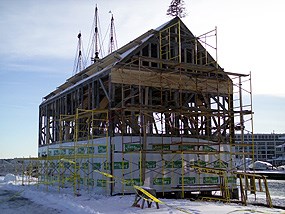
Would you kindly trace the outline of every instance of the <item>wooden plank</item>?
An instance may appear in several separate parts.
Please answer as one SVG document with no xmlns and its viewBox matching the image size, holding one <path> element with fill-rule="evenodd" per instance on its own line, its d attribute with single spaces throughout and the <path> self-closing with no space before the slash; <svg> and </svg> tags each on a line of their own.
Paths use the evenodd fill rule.
<svg viewBox="0 0 285 214">
<path fill-rule="evenodd" d="M 101 101 L 99 105 L 99 108 L 102 109 L 106 109 L 108 107 L 109 101 L 107 97 L 105 96 Z"/>
<path fill-rule="evenodd" d="M 165 72 L 165 73 L 161 72 L 149 71 L 140 71 L 128 69 L 112 69 L 111 74 L 111 83 L 118 83 L 132 85 L 137 85 L 153 87 L 171 89 L 177 89 L 195 91 L 202 93 L 223 94 L 227 95 L 232 93 L 232 85 L 229 85 L 227 80 L 204 78 L 197 78 L 188 76 L 181 74 Z"/>
<path fill-rule="evenodd" d="M 176 61 L 166 59 L 162 59 L 150 57 L 142 56 L 133 56 L 132 59 L 135 59 L 140 60 L 146 62 L 150 62 L 168 65 L 174 67 L 187 69 L 196 70 L 202 72 L 206 72 L 223 75 L 227 75 L 222 69 L 218 69 L 212 66 L 207 65 L 203 65 L 190 63 L 182 63 L 184 62 L 179 63 Z M 233 74 L 235 73 L 230 73 Z"/>
</svg>

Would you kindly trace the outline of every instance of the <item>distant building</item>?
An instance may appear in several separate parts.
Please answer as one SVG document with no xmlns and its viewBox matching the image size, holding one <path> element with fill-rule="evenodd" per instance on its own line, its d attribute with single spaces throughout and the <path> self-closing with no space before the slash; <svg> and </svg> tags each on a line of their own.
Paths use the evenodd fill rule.
<svg viewBox="0 0 285 214">
<path fill-rule="evenodd" d="M 274 161 L 275 164 L 278 165 L 284 165 L 285 163 L 285 137 L 281 137 L 278 139 L 283 141 L 283 144 L 281 145 L 276 146 L 276 159 Z"/>
<path fill-rule="evenodd" d="M 254 160 L 266 161 L 270 161 L 271 162 L 275 159 L 281 156 L 285 156 L 284 151 L 285 134 L 279 134 L 274 133 L 270 134 L 245 134 L 244 137 L 244 142 L 242 142 L 241 134 L 237 134 L 235 138 L 236 140 L 236 152 L 244 152 L 246 157 L 250 158 L 254 156 Z M 250 146 L 250 145 L 254 145 L 255 146 Z M 249 146 L 244 146 L 247 145 Z"/>
</svg>

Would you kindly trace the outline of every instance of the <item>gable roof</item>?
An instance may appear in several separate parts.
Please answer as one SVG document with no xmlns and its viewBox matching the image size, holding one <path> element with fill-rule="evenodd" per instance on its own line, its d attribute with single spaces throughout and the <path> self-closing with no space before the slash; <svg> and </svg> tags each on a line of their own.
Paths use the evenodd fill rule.
<svg viewBox="0 0 285 214">
<path fill-rule="evenodd" d="M 176 58 L 170 59 L 170 57 L 164 57 L 167 59 L 163 59 L 163 57 L 157 57 L 156 62 L 171 64 L 175 65 L 179 64 L 187 64 L 187 66 L 195 70 L 210 72 L 211 71 L 217 71 L 217 68 L 221 72 L 223 71 L 216 63 L 212 56 L 209 54 L 203 46 L 181 20 L 180 18 L 176 17 L 171 20 L 163 24 L 156 29 L 152 29 L 143 34 L 122 47 L 103 58 L 98 60 L 93 64 L 71 77 L 66 80 L 66 82 L 61 85 L 55 90 L 46 96 L 44 98 L 44 102 L 52 98 L 69 90 L 87 80 L 109 70 L 114 66 L 118 67 L 122 64 L 139 55 L 138 53 L 150 42 L 157 43 L 163 42 L 161 40 L 163 32 L 170 32 L 173 26 L 179 23 L 179 29 L 179 34 L 181 38 L 181 48 L 185 48 L 194 44 L 194 41 L 198 41 L 196 43 L 198 51 L 205 54 L 205 58 L 209 59 L 211 63 L 204 65 L 199 65 L 195 63 L 183 63 Z M 175 34 L 178 32 L 171 32 Z"/>
</svg>

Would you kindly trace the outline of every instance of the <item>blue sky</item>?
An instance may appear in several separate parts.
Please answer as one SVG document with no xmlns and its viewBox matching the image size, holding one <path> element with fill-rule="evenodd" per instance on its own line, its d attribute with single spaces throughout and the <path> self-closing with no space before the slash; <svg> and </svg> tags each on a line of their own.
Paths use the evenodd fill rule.
<svg viewBox="0 0 285 214">
<path fill-rule="evenodd" d="M 166 11 L 171 0 L 122 0 L 118 1 L 106 0 L 67 0 L 63 1 L 53 0 L 0 0 L 0 39 L 1 43 L 0 56 L 0 158 L 37 156 L 38 126 L 38 107 L 43 97 L 56 88 L 72 75 L 74 59 L 77 45 L 77 34 L 81 30 L 84 47 L 87 47 L 94 14 L 94 5 L 98 3 L 101 29 L 104 36 L 109 24 L 111 10 L 114 15 L 117 39 L 119 47 L 129 42 L 148 30 L 153 29 L 168 21 L 170 17 L 166 16 Z M 283 38 L 285 31 L 283 26 L 285 1 L 281 0 L 270 1 L 266 0 L 214 0 L 185 0 L 188 16 L 182 19 L 194 35 L 199 35 L 218 27 L 218 62 L 226 71 L 246 74 L 252 71 L 254 123 L 254 133 L 285 133 L 284 123 L 285 119 L 285 92 L 284 85 L 285 73 L 282 63 L 284 59 L 285 42 Z"/>
</svg>

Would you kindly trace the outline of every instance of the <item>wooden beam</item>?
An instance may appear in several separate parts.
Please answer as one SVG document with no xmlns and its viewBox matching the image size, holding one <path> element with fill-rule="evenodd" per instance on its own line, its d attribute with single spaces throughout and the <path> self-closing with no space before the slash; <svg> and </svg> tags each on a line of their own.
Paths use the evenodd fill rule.
<svg viewBox="0 0 285 214">
<path fill-rule="evenodd" d="M 133 59 L 143 61 L 151 62 L 155 63 L 168 65 L 174 67 L 181 68 L 198 71 L 203 72 L 208 72 L 220 74 L 224 75 L 228 75 L 227 74 L 223 69 L 217 69 L 216 67 L 212 66 L 199 64 L 189 63 L 182 63 L 184 62 L 179 63 L 176 61 L 166 59 L 162 59 L 150 57 L 142 56 L 135 56 L 131 58 Z M 235 73 L 228 73 L 233 75 Z"/>
<path fill-rule="evenodd" d="M 112 69 L 111 74 L 111 79 L 112 83 L 126 84 L 131 85 L 137 85 L 153 87 L 171 89 L 195 91 L 198 93 L 204 93 L 223 94 L 227 95 L 232 93 L 232 87 L 229 87 L 228 80 L 203 78 L 193 78 L 182 74 L 168 73 L 152 71 L 141 71 L 129 69 Z"/>
</svg>

